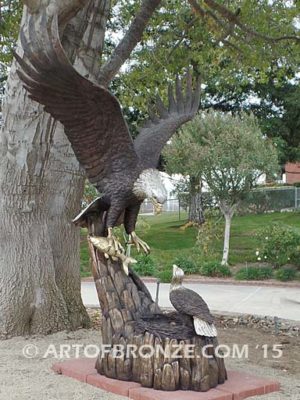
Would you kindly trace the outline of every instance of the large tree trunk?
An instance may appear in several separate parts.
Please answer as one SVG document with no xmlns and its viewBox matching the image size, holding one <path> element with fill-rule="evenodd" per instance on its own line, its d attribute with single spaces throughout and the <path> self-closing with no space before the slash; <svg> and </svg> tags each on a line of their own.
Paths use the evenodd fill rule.
<svg viewBox="0 0 300 400">
<path fill-rule="evenodd" d="M 102 350 L 99 355 L 96 364 L 96 368 L 99 373 L 108 377 L 121 380 L 141 382 L 141 386 L 170 391 L 180 389 L 185 390 L 206 391 L 224 382 L 227 377 L 224 360 L 216 354 L 215 349 L 218 345 L 217 339 L 206 338 L 196 335 L 192 317 L 174 312 L 163 313 L 153 301 L 146 287 L 134 271 L 130 269 L 129 276 L 125 274 L 121 263 L 117 261 L 109 261 L 89 242 L 92 259 L 92 269 L 103 317 L 101 326 L 102 336 Z M 88 223 L 90 234 L 96 233 L 102 235 L 104 231 L 99 222 L 106 217 L 90 215 Z M 202 350 L 208 345 L 207 351 Z M 188 355 L 188 345 L 191 351 Z"/>
<path fill-rule="evenodd" d="M 0 216 L 2 223 L 0 237 L 0 336 L 5 337 L 30 333 L 48 333 L 64 329 L 72 329 L 88 324 L 88 317 L 80 297 L 79 254 L 79 230 L 71 225 L 71 221 L 80 209 L 80 201 L 83 189 L 84 174 L 77 162 L 60 124 L 54 122 L 37 104 L 30 101 L 17 76 L 14 62 L 8 80 L 6 98 L 3 113 L 4 124 L 0 138 Z M 38 23 L 41 13 L 46 9 L 49 20 L 55 13 L 59 15 L 60 31 L 65 33 L 62 42 L 68 55 L 81 74 L 107 86 L 125 62 L 136 45 L 141 39 L 145 28 L 154 11 L 160 4 L 161 0 L 143 0 L 140 7 L 126 34 L 102 68 L 98 66 L 96 60 L 100 58 L 103 48 L 106 23 L 110 9 L 110 0 L 23 0 Z M 22 27 L 28 28 L 28 11 L 25 7 L 22 23 Z M 18 51 L 22 54 L 19 43 Z"/>
<path fill-rule="evenodd" d="M 221 265 L 228 265 L 229 254 L 230 244 L 230 238 L 231 226 L 232 218 L 234 214 L 235 206 L 230 206 L 225 203 L 227 202 L 221 202 L 220 205 L 221 213 L 222 211 L 225 220 L 224 239 L 223 253 Z"/>
<path fill-rule="evenodd" d="M 16 74 L 16 68 L 14 62 L 8 80 L 6 98 L 3 113 L 4 124 L 0 138 L 0 217 L 1 221 L 0 244 L 0 337 L 38 333 L 48 333 L 64 329 L 75 329 L 89 324 L 89 320 L 80 296 L 79 231 L 71 222 L 79 211 L 85 176 L 77 161 L 60 124 L 57 123 L 35 103 L 29 100 Z M 63 40 L 68 54 L 72 59 L 79 50 L 79 44 L 84 47 L 86 35 L 90 32 L 89 52 L 96 48 L 93 31 L 98 28 L 104 30 L 107 15 L 99 14 L 101 21 L 94 17 L 100 6 L 107 11 L 103 4 L 109 4 L 108 0 L 86 6 L 67 28 Z M 84 3 L 77 0 L 71 1 L 57 2 L 57 7 L 66 22 L 67 14 L 72 16 Z M 28 23 L 28 12 L 25 8 L 21 25 L 26 27 Z M 41 10 L 38 6 L 41 2 L 27 2 L 37 6 L 35 11 L 37 20 Z M 81 62 L 80 72 L 86 74 L 86 62 Z M 51 7 L 47 13 L 51 17 Z"/>
<path fill-rule="evenodd" d="M 205 221 L 203 206 L 202 197 L 202 187 L 201 182 L 199 179 L 191 177 L 190 180 L 190 198 L 189 217 L 189 222 L 196 223 L 194 224 L 200 225 L 204 223 Z"/>
</svg>

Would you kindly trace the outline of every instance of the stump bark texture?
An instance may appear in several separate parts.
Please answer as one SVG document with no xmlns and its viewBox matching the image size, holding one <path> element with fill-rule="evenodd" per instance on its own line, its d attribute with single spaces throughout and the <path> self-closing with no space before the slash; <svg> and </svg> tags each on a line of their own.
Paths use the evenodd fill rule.
<svg viewBox="0 0 300 400">
<path fill-rule="evenodd" d="M 131 268 L 128 276 L 124 273 L 121 262 L 108 260 L 89 242 L 90 252 L 92 259 L 92 269 L 103 317 L 102 321 L 102 343 L 101 350 L 96 363 L 96 369 L 101 375 L 120 380 L 139 382 L 142 386 L 161 390 L 175 391 L 179 389 L 183 390 L 206 391 L 224 382 L 227 377 L 224 361 L 214 352 L 218 344 L 217 339 L 211 339 L 197 336 L 194 330 L 192 318 L 175 312 L 163 312 L 152 299 L 147 287 L 135 272 Z M 103 233 L 100 228 L 95 228 L 95 224 L 90 220 L 88 224 L 90 233 Z M 206 353 L 209 357 L 204 356 L 203 347 Z"/>
</svg>

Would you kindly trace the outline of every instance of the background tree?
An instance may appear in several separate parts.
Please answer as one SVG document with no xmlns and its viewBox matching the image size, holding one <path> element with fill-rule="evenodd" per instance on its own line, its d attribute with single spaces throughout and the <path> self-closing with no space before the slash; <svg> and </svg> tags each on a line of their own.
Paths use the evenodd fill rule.
<svg viewBox="0 0 300 400">
<path fill-rule="evenodd" d="M 276 143 L 281 150 L 281 158 L 283 165 L 291 150 L 287 145 L 285 128 L 278 130 L 275 125 L 282 121 L 283 107 L 266 92 L 271 81 L 276 91 L 286 82 L 294 77 L 299 65 L 299 38 L 295 35 L 298 31 L 294 24 L 299 14 L 299 3 L 292 2 L 288 7 L 282 2 L 267 3 L 249 2 L 229 2 L 189 1 L 193 8 L 192 14 L 189 7 L 178 1 L 164 2 L 165 10 L 155 15 L 140 46 L 134 50 L 132 57 L 134 62 L 126 75 L 120 77 L 121 87 L 126 89 L 119 93 L 121 97 L 125 96 L 124 102 L 129 105 L 128 111 L 136 110 L 137 103 L 140 111 L 144 109 L 149 98 L 149 94 L 185 66 L 187 59 L 201 73 L 203 84 L 202 109 L 212 108 L 224 111 L 234 111 L 249 110 L 259 117 L 262 131 L 270 137 L 276 136 Z M 201 191 L 194 189 L 202 186 L 193 176 L 190 180 L 190 220 L 198 223 L 203 221 L 201 199 Z M 120 15 L 126 19 L 132 11 L 123 2 Z M 292 23 L 284 27 L 282 23 L 283 14 Z M 226 15 L 224 4 L 230 12 Z M 146 91 L 145 97 L 138 96 Z M 276 30 L 277 23 L 281 28 Z M 286 40 L 289 36 L 288 47 Z"/>
<path fill-rule="evenodd" d="M 190 191 L 189 217 L 188 215 L 188 217 L 190 222 L 200 225 L 205 221 L 204 215 L 204 211 L 202 197 L 202 179 L 198 177 L 191 176 L 189 177 Z"/>
<path fill-rule="evenodd" d="M 299 79 L 291 81 L 285 81 L 279 86 L 275 84 L 273 80 L 264 85 L 258 85 L 257 91 L 259 96 L 262 100 L 260 104 L 256 107 L 255 113 L 259 118 L 262 131 L 276 143 L 279 152 L 280 162 L 282 166 L 288 161 L 300 161 L 300 94 Z"/>
<path fill-rule="evenodd" d="M 293 161 L 300 160 L 300 127 L 299 123 L 300 119 L 300 109 L 299 105 L 300 93 L 299 80 L 292 70 L 287 72 L 286 76 L 278 78 L 278 71 L 279 67 L 273 65 L 268 72 L 266 80 L 262 82 L 258 80 L 253 75 L 253 79 L 248 81 L 243 79 L 240 86 L 234 86 L 229 82 L 223 81 L 222 90 L 218 91 L 216 83 L 214 79 L 210 80 L 203 91 L 202 104 L 202 109 L 208 109 L 212 108 L 220 111 L 238 113 L 242 111 L 252 112 L 257 118 L 262 131 L 266 135 L 273 140 L 276 145 L 279 152 L 279 161 L 282 166 L 288 161 Z"/>
<path fill-rule="evenodd" d="M 242 71 L 250 76 L 254 69 L 259 69 L 261 80 L 273 60 L 284 60 L 280 74 L 285 75 L 287 68 L 298 65 L 299 55 L 297 49 L 299 38 L 294 22 L 299 12 L 299 3 L 289 2 L 288 6 L 281 2 L 231 2 L 228 9 L 218 2 L 208 1 L 191 2 L 193 7 L 178 0 L 163 2 L 164 7 L 158 8 L 161 2 L 157 0 L 130 1 L 90 0 L 26 0 L 21 25 L 28 29 L 28 13 L 34 13 L 38 25 L 41 13 L 46 9 L 49 21 L 54 13 L 58 13 L 60 29 L 65 50 L 79 72 L 107 87 L 116 78 L 111 86 L 129 112 L 140 109 L 141 113 L 131 118 L 133 125 L 146 111 L 147 98 L 158 89 L 167 88 L 166 83 L 189 64 L 202 71 L 204 82 L 211 76 L 225 76 L 233 82 L 238 82 Z M 62 329 L 75 328 L 89 322 L 80 298 L 79 253 L 79 232 L 70 222 L 80 209 L 85 177 L 77 161 L 60 125 L 54 121 L 35 103 L 29 100 L 18 79 L 13 64 L 7 81 L 6 100 L 3 107 L 3 126 L 0 137 L 0 216 L 2 223 L 0 238 L 0 335 L 6 336 L 40 332 L 46 333 Z M 8 22 L 12 14 L 17 22 L 19 14 L 10 12 L 19 2 L 1 2 L 1 38 L 2 48 L 6 54 L 15 41 L 10 39 L 18 33 L 6 34 L 2 22 Z M 9 46 L 3 37 L 11 40 Z M 125 62 L 121 75 L 117 76 Z"/>
<path fill-rule="evenodd" d="M 278 160 L 276 150 L 270 141 L 263 137 L 257 121 L 252 115 L 242 113 L 238 116 L 215 112 L 207 112 L 202 114 L 182 129 L 181 133 L 176 136 L 166 148 L 164 153 L 167 163 L 167 168 L 170 173 L 178 172 L 178 165 L 185 165 L 186 174 L 201 177 L 207 185 L 212 195 L 217 201 L 225 220 L 224 245 L 222 263 L 224 265 L 228 264 L 231 221 L 237 207 L 247 194 L 256 184 L 259 177 L 264 173 L 274 173 L 278 167 Z"/>
<path fill-rule="evenodd" d="M 148 100 L 148 96 L 138 96 L 139 92 L 145 90 L 149 94 L 151 89 L 160 87 L 162 82 L 168 82 L 179 71 L 185 68 L 188 60 L 200 72 L 203 78 L 203 83 L 212 85 L 216 94 L 222 93 L 224 87 L 230 88 L 234 99 L 241 87 L 250 84 L 254 79 L 258 82 L 265 82 L 268 78 L 268 72 L 273 65 L 281 65 L 276 70 L 276 77 L 293 76 L 293 71 L 298 70 L 299 60 L 299 43 L 298 30 L 294 23 L 299 16 L 299 4 L 292 1 L 288 6 L 282 2 L 253 2 L 235 1 L 229 2 L 189 1 L 192 5 L 192 13 L 189 5 L 176 0 L 164 2 L 164 7 L 154 17 L 149 25 L 141 43 L 134 51 L 132 55 L 132 64 L 127 74 L 122 77 L 122 85 L 128 89 L 122 91 L 121 95 L 126 97 L 125 104 L 134 106 L 138 101 L 143 106 Z M 121 2 L 118 18 L 123 24 L 128 19 L 135 8 L 127 6 L 127 2 Z M 229 12 L 227 16 L 223 13 L 226 8 Z M 234 19 L 240 26 L 228 20 Z M 286 26 L 282 20 L 288 21 Z M 264 38 L 266 31 L 269 36 Z M 130 83 L 133 79 L 135 86 Z M 250 34 L 247 29 L 253 30 Z"/>
</svg>

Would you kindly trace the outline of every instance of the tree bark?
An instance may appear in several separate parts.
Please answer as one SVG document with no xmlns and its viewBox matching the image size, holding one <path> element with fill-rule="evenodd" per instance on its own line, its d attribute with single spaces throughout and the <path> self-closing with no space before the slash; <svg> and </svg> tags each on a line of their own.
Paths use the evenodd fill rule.
<svg viewBox="0 0 300 400">
<path fill-rule="evenodd" d="M 72 224 L 72 219 L 79 213 L 84 187 L 85 173 L 79 166 L 69 142 L 65 135 L 61 124 L 57 124 L 55 136 L 55 146 L 51 146 L 50 158 L 51 168 L 47 168 L 45 175 L 49 182 L 49 186 L 55 188 L 55 192 L 50 193 L 49 202 L 47 208 L 51 214 L 48 225 L 53 254 L 56 279 L 57 284 L 66 302 L 71 330 L 83 325 L 88 326 L 89 320 L 81 299 L 80 256 L 80 238 L 78 229 Z M 98 0 L 90 3 L 67 25 L 63 40 L 67 52 L 71 60 L 75 60 L 74 65 L 79 72 L 93 81 L 100 67 L 99 63 L 95 65 L 96 55 L 101 55 L 104 43 L 104 34 L 111 0 Z M 67 242 L 63 238 L 68 238 Z"/>
<path fill-rule="evenodd" d="M 89 319 L 81 300 L 80 289 L 79 244 L 79 230 L 70 222 L 79 211 L 85 176 L 77 161 L 60 124 L 56 122 L 35 103 L 29 100 L 16 74 L 16 67 L 14 62 L 9 77 L 3 115 L 3 127 L 0 138 L 0 188 L 2 195 L 0 201 L 0 216 L 2 223 L 0 238 L 0 337 L 39 333 L 45 334 L 65 329 L 75 329 L 89 324 Z M 85 42 L 80 36 L 91 29 L 93 18 L 86 18 L 91 9 L 87 6 L 67 27 L 63 40 L 68 55 L 74 59 L 79 45 L 84 46 Z M 25 7 L 21 25 L 26 27 L 28 22 L 28 11 Z M 58 3 L 58 7 L 68 3 L 68 12 L 72 13 L 69 1 Z M 74 11 L 80 2 L 74 0 Z M 35 10 L 37 23 L 39 16 L 39 10 Z M 87 70 L 83 68 L 79 71 L 86 74 Z M 103 47 L 104 33 L 100 40 Z M 94 32 L 91 36 L 95 44 Z M 102 20 L 103 29 L 106 23 Z M 66 9 L 62 8 L 65 16 Z"/>
<path fill-rule="evenodd" d="M 190 197 L 189 218 L 189 222 L 199 225 L 203 224 L 205 221 L 203 206 L 202 201 L 202 189 L 200 180 L 196 178 L 191 177 L 190 180 L 190 184 L 191 188 L 190 193 Z"/>
<path fill-rule="evenodd" d="M 2 223 L 0 238 L 0 337 L 17 335 L 52 332 L 64 329 L 75 329 L 88 323 L 87 313 L 82 303 L 80 293 L 79 250 L 79 230 L 70 223 L 79 211 L 85 176 L 77 161 L 60 124 L 55 122 L 34 102 L 30 101 L 17 76 L 15 63 L 13 63 L 7 85 L 6 100 L 3 110 L 3 126 L 0 137 L 0 190 L 2 194 L 0 201 L 0 216 Z M 65 32 L 62 41 L 66 52 L 80 73 L 95 81 L 99 76 L 100 69 L 95 60 L 102 53 L 107 18 L 110 10 L 110 0 L 27 0 L 23 2 L 30 8 L 25 7 L 21 25 L 27 29 L 29 12 L 34 13 L 37 24 L 41 13 L 46 10 L 49 20 L 56 12 L 59 17 L 60 32 Z M 126 35 L 107 64 L 110 76 L 105 78 L 106 86 L 116 74 L 140 39 L 148 21 L 160 1 L 144 0 L 140 12 L 133 21 Z M 16 50 L 22 54 L 19 42 Z"/>
<path fill-rule="evenodd" d="M 222 211 L 225 220 L 224 241 L 223 251 L 223 255 L 221 264 L 224 265 L 228 265 L 229 254 L 230 244 L 230 238 L 231 226 L 232 218 L 234 214 L 235 206 L 230 206 L 225 203 L 227 202 L 221 202 L 220 205 L 221 213 Z"/>
<path fill-rule="evenodd" d="M 98 373 L 114 379 L 139 382 L 142 386 L 162 390 L 172 391 L 180 389 L 185 390 L 206 391 L 226 381 L 227 376 L 223 358 L 219 357 L 215 350 L 218 345 L 217 339 L 204 338 L 195 334 L 192 317 L 174 312 L 163 313 L 153 301 L 149 292 L 144 284 L 133 270 L 129 269 L 129 277 L 125 274 L 121 264 L 116 261 L 109 261 L 89 242 L 90 251 L 92 258 L 92 269 L 103 317 L 101 326 L 102 336 L 101 350 L 96 363 Z M 103 216 L 97 217 L 91 216 L 88 224 L 90 233 L 103 231 L 103 227 L 99 226 L 99 221 L 104 220 Z M 210 358 L 204 356 L 204 346 L 209 346 L 206 353 Z M 187 353 L 187 345 L 192 350 L 191 357 Z"/>
</svg>

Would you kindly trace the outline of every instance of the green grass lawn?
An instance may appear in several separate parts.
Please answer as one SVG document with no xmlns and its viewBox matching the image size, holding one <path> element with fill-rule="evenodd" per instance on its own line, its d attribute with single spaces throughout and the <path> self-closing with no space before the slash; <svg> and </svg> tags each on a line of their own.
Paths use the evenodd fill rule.
<svg viewBox="0 0 300 400">
<path fill-rule="evenodd" d="M 80 267 L 81 277 L 87 277 L 91 276 L 90 259 L 88 246 L 86 238 L 87 234 L 87 230 L 85 229 L 81 229 L 81 234 L 80 253 Z"/>
<path fill-rule="evenodd" d="M 186 215 L 182 214 L 181 220 L 179 222 L 178 213 L 165 213 L 158 216 L 146 216 L 140 217 L 141 223 L 138 225 L 137 232 L 150 246 L 152 251 L 152 256 L 155 261 L 159 269 L 164 269 L 166 265 L 172 265 L 177 256 L 182 255 L 187 255 L 193 252 L 196 241 L 197 232 L 196 228 L 188 228 L 184 230 L 180 229 L 185 222 Z M 231 246 L 229 264 L 233 265 L 256 261 L 255 251 L 259 246 L 259 242 L 256 236 L 257 230 L 275 222 L 292 227 L 300 232 L 300 212 L 287 212 L 285 213 L 276 213 L 256 215 L 237 216 L 233 218 L 231 236 Z M 86 240 L 82 240 L 81 245 L 81 270 L 82 276 L 90 276 L 89 258 Z M 220 256 L 220 261 L 222 254 L 222 238 L 215 243 L 215 248 Z M 82 230 L 82 236 L 86 236 L 86 231 Z"/>
</svg>

